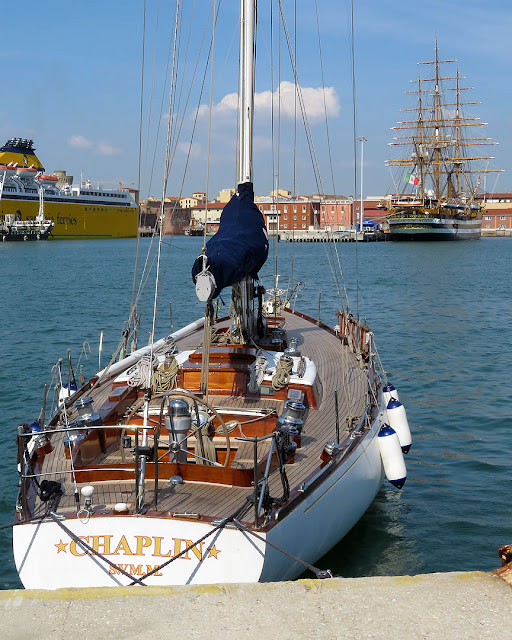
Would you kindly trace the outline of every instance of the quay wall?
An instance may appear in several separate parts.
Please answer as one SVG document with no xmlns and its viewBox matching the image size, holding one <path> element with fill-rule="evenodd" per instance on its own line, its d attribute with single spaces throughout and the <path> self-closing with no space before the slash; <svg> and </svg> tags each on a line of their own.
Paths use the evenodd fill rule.
<svg viewBox="0 0 512 640">
<path fill-rule="evenodd" d="M 353 640 L 370 638 L 378 640 L 464 640 L 482 638 L 509 640 L 512 636 L 512 588 L 495 574 L 479 572 L 455 573 L 392 577 L 375 577 L 351 579 L 305 580 L 278 583 L 161 587 L 131 587 L 68 589 L 53 591 L 10 590 L 0 592 L 0 624 L 2 640 L 25 640 L 31 638 L 58 640 L 73 638 L 157 640 L 170 638 L 212 640 L 241 640 L 258 637 L 285 640 Z"/>
<path fill-rule="evenodd" d="M 490 230 L 482 229 L 482 236 L 485 237 L 512 237 L 512 229 L 504 230 Z"/>
<path fill-rule="evenodd" d="M 278 234 L 279 241 L 300 243 L 305 242 L 355 242 L 356 240 L 360 242 L 370 242 L 391 240 L 390 234 L 379 232 L 365 233 L 353 231 L 339 232 L 327 232 L 323 230 L 291 231 L 284 231 L 280 230 Z M 268 237 L 275 237 L 276 234 L 271 232 Z"/>
</svg>

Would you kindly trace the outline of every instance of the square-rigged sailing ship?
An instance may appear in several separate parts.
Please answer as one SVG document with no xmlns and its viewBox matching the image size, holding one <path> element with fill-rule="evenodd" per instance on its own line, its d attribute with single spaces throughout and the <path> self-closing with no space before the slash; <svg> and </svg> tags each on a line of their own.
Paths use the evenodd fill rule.
<svg viewBox="0 0 512 640">
<path fill-rule="evenodd" d="M 472 153 L 472 149 L 495 144 L 489 138 L 479 137 L 473 131 L 486 124 L 477 118 L 465 115 L 463 107 L 479 103 L 469 102 L 462 99 L 463 92 L 468 88 L 461 85 L 462 78 L 457 67 L 454 74 L 445 75 L 441 69 L 457 60 L 440 60 L 436 42 L 435 61 L 418 63 L 429 68 L 426 78 L 418 75 L 416 90 L 408 92 L 417 95 L 417 107 L 403 110 L 413 113 L 413 119 L 401 121 L 393 128 L 399 134 L 390 145 L 406 151 L 399 159 L 388 161 L 388 166 L 397 168 L 395 181 L 396 193 L 386 199 L 387 220 L 392 238 L 398 240 L 460 240 L 481 238 L 483 208 L 478 195 L 483 174 L 500 171 L 488 167 L 491 157 Z"/>
</svg>

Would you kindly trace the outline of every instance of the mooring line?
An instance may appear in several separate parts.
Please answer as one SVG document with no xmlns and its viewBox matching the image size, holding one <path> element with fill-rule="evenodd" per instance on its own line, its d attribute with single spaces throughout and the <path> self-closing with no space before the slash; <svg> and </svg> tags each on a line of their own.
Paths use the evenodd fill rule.
<svg viewBox="0 0 512 640">
<path fill-rule="evenodd" d="M 141 581 L 147 576 L 144 576 L 140 579 L 135 578 L 127 572 L 122 569 L 117 565 L 95 550 L 78 536 L 77 536 L 68 528 L 62 523 L 54 512 L 50 511 L 49 515 L 55 523 L 65 531 L 72 540 L 90 552 L 90 553 L 103 560 L 114 569 L 132 580 L 132 584 L 136 583 L 142 586 L 148 586 Z"/>
</svg>

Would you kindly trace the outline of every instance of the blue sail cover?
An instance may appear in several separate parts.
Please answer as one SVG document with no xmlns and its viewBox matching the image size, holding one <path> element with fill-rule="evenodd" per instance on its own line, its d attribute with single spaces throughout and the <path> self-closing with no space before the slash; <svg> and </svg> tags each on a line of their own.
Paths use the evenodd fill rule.
<svg viewBox="0 0 512 640">
<path fill-rule="evenodd" d="M 238 185 L 238 191 L 225 206 L 221 215 L 219 230 L 206 244 L 206 254 L 210 271 L 215 279 L 216 287 L 212 297 L 217 297 L 223 288 L 239 282 L 249 275 L 255 278 L 268 257 L 268 236 L 263 215 L 254 203 L 253 183 L 247 182 Z M 198 257 L 192 268 L 192 276 L 194 283 L 203 266 L 202 257 Z"/>
</svg>

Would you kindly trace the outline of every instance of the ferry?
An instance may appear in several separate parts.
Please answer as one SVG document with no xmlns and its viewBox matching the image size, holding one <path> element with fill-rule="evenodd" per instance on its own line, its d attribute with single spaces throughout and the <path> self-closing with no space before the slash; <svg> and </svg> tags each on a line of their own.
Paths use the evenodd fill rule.
<svg viewBox="0 0 512 640">
<path fill-rule="evenodd" d="M 10 138 L 0 149 L 0 223 L 12 218 L 18 221 L 34 221 L 42 209 L 45 218 L 53 222 L 51 238 L 55 239 L 92 238 L 124 238 L 137 236 L 138 214 L 138 203 L 130 191 L 121 189 L 113 190 L 93 186 L 90 181 L 84 181 L 78 186 L 73 185 L 73 178 L 64 171 L 56 171 L 52 174 L 47 173 L 44 167 L 36 155 L 32 140 L 20 138 Z"/>
</svg>

